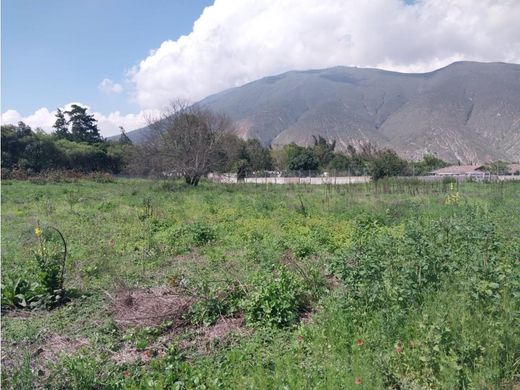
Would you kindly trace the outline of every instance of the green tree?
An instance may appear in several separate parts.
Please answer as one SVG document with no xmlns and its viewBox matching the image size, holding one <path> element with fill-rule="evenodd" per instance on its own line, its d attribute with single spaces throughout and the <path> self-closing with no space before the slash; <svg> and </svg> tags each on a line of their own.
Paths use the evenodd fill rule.
<svg viewBox="0 0 520 390">
<path fill-rule="evenodd" d="M 329 143 L 326 139 L 321 136 L 317 137 L 313 135 L 314 144 L 312 148 L 312 151 L 319 163 L 319 165 L 322 169 L 326 168 L 334 157 L 334 151 L 336 144 L 335 140 Z"/>
<path fill-rule="evenodd" d="M 102 138 L 97 127 L 96 120 L 93 115 L 87 114 L 87 108 L 74 104 L 73 103 L 70 110 L 65 112 L 69 117 L 67 124 L 71 126 L 71 138 L 73 141 L 80 142 L 94 143 L 102 141 Z"/>
<path fill-rule="evenodd" d="M 253 139 L 246 141 L 243 156 L 248 162 L 248 166 L 250 170 L 255 171 L 268 170 L 272 169 L 272 164 L 273 164 L 271 156 L 269 149 L 263 146 L 259 140 L 255 139 Z"/>
<path fill-rule="evenodd" d="M 406 173 L 407 165 L 407 161 L 400 158 L 395 151 L 388 149 L 375 152 L 374 157 L 369 163 L 369 173 L 373 180 L 377 180 L 389 176 L 395 176 L 402 175 Z"/>
<path fill-rule="evenodd" d="M 505 175 L 509 173 L 509 165 L 506 163 L 502 161 L 497 161 L 484 165 L 484 170 L 494 175 Z"/>
<path fill-rule="evenodd" d="M 291 144 L 284 147 L 287 149 L 288 159 L 288 169 L 296 171 L 313 171 L 319 169 L 319 162 L 313 152 L 311 148 L 307 148 L 299 146 L 295 144 Z"/>
<path fill-rule="evenodd" d="M 133 145 L 133 143 L 126 133 L 125 129 L 121 126 L 118 128 L 120 128 L 121 134 L 119 138 L 119 143 L 123 145 Z"/>
<path fill-rule="evenodd" d="M 335 153 L 332 159 L 328 165 L 328 169 L 334 170 L 337 171 L 346 171 L 350 168 L 351 162 L 349 158 L 346 155 L 338 153 Z"/>
<path fill-rule="evenodd" d="M 448 163 L 432 155 L 425 155 L 422 160 L 416 163 L 412 163 L 412 170 L 414 175 L 426 175 L 435 170 L 448 166 Z"/>
<path fill-rule="evenodd" d="M 58 137 L 56 138 L 65 139 L 70 139 L 71 135 L 68 128 L 67 121 L 64 114 L 62 110 L 58 108 L 55 117 L 56 115 L 56 120 L 53 126 L 54 130 L 55 128 L 54 134 Z"/>
</svg>

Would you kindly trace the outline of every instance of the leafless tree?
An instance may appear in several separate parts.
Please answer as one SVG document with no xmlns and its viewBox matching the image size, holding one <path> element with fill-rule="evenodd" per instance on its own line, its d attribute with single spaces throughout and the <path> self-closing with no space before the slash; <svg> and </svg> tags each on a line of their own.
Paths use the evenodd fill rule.
<svg viewBox="0 0 520 390">
<path fill-rule="evenodd" d="M 199 183 L 200 178 L 215 170 L 224 163 L 227 158 L 223 142 L 225 135 L 233 131 L 233 123 L 227 116 L 216 113 L 196 105 L 190 105 L 179 101 L 171 104 L 169 109 L 159 117 L 148 120 L 149 132 L 141 147 L 142 162 L 146 163 L 149 173 L 172 175 L 184 177 L 188 184 L 195 186 Z"/>
</svg>

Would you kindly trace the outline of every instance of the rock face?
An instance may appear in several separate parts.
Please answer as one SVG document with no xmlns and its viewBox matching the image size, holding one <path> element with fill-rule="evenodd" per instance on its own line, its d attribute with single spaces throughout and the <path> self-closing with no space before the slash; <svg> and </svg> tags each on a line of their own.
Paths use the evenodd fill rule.
<svg viewBox="0 0 520 390">
<path fill-rule="evenodd" d="M 426 153 L 432 153 L 450 162 L 472 163 L 499 159 L 514 161 L 520 160 L 520 65 L 499 63 L 458 62 L 433 72 L 421 74 L 408 74 L 372 69 L 338 67 L 320 70 L 294 71 L 258 80 L 205 98 L 200 104 L 217 111 L 228 113 L 237 123 L 240 135 L 246 138 L 257 138 L 267 145 L 277 146 L 293 142 L 304 145 L 312 142 L 312 134 L 336 140 L 339 149 L 351 144 L 369 141 L 381 147 L 391 147 L 404 157 L 419 158 Z"/>
</svg>

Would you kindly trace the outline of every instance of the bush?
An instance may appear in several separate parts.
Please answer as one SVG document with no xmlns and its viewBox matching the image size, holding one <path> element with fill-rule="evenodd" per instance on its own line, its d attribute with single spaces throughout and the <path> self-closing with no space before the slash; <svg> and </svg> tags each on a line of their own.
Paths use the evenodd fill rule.
<svg viewBox="0 0 520 390">
<path fill-rule="evenodd" d="M 244 293 L 236 283 L 231 283 L 227 288 L 222 290 L 211 288 L 206 284 L 195 289 L 195 293 L 203 298 L 192 306 L 190 310 L 190 318 L 192 323 L 208 326 L 213 324 L 219 319 L 223 317 L 228 317 L 234 315 L 239 309 L 239 303 Z"/>
<path fill-rule="evenodd" d="M 284 268 L 280 268 L 274 277 L 270 274 L 257 278 L 254 283 L 255 289 L 243 302 L 247 322 L 257 324 L 276 327 L 283 327 L 291 325 L 296 322 L 299 314 L 305 306 L 304 295 L 301 285 L 298 279 Z"/>
<path fill-rule="evenodd" d="M 196 221 L 190 224 L 178 226 L 170 226 L 164 221 L 152 221 L 152 231 L 154 233 L 154 239 L 161 243 L 169 245 L 175 253 L 183 253 L 188 251 L 193 247 L 198 247 L 202 246 L 216 238 L 216 234 L 214 229 L 206 223 L 202 221 Z"/>
</svg>

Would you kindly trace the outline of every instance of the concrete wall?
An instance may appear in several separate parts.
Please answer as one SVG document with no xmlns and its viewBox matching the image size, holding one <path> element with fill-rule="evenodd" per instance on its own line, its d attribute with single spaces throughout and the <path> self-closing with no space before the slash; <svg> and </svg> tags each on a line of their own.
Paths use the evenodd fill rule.
<svg viewBox="0 0 520 390">
<path fill-rule="evenodd" d="M 306 184 L 317 185 L 330 184 L 335 185 L 358 184 L 369 183 L 371 180 L 370 176 L 347 176 L 345 177 L 253 177 L 244 179 L 239 183 L 261 184 Z M 236 174 L 223 174 L 221 175 L 209 175 L 208 177 L 211 181 L 229 184 L 238 183 Z M 446 176 L 418 176 L 414 177 L 399 177 L 400 180 L 418 180 L 426 182 L 438 182 L 443 180 Z M 520 176 L 491 176 L 486 179 L 493 181 L 499 181 L 520 180 Z M 453 176 L 458 182 L 463 182 L 469 179 L 464 176 Z"/>
<path fill-rule="evenodd" d="M 275 177 L 260 177 L 246 178 L 239 182 L 243 183 L 260 184 L 310 184 L 314 185 L 333 184 L 339 185 L 342 184 L 347 184 L 366 183 L 370 181 L 370 176 L 351 176 L 349 177 Z M 209 179 L 216 182 L 225 183 L 238 183 L 236 175 L 211 175 Z"/>
</svg>

